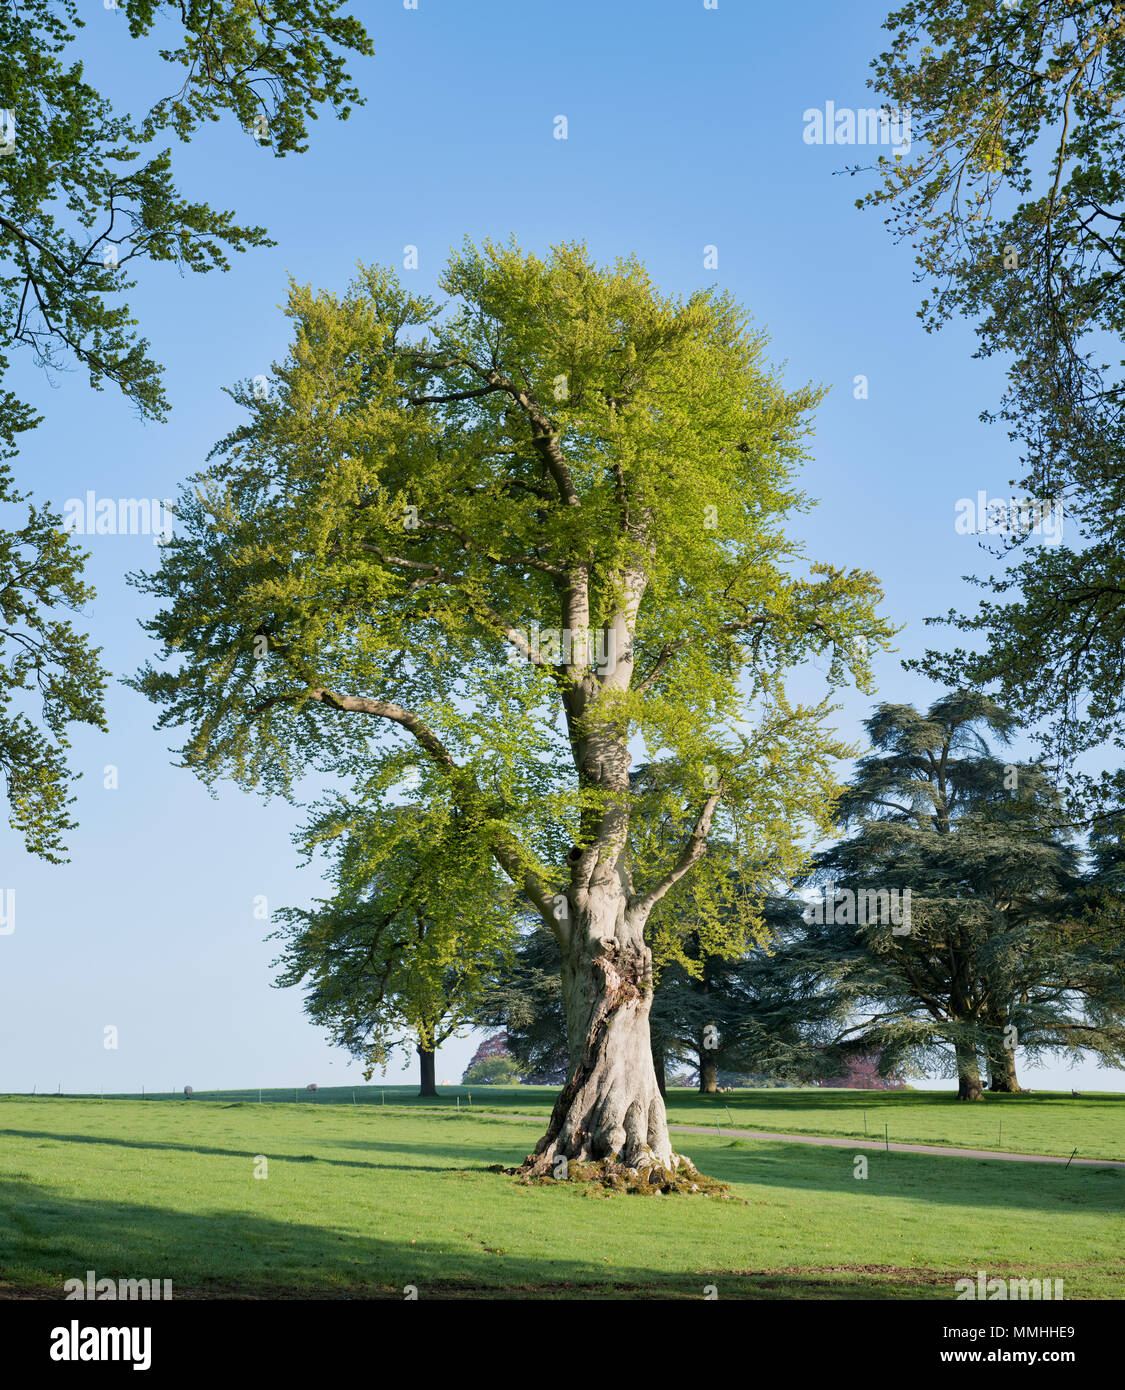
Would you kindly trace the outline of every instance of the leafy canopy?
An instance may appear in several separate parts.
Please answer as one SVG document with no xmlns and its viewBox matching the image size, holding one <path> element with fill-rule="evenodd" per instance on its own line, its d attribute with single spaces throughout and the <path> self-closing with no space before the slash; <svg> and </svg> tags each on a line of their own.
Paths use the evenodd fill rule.
<svg viewBox="0 0 1125 1390">
<path fill-rule="evenodd" d="M 816 390 L 785 391 L 764 362 L 765 342 L 730 296 L 706 290 L 682 299 L 661 295 L 635 258 L 598 268 L 581 245 L 556 246 L 547 259 L 488 242 L 452 256 L 441 283 L 445 305 L 407 291 L 390 271 L 366 266 L 343 294 L 292 285 L 288 305 L 294 340 L 264 399 L 245 382 L 232 392 L 249 418 L 218 445 L 177 506 L 178 532 L 155 575 L 135 581 L 163 603 L 151 626 L 167 666 L 145 668 L 135 683 L 161 706 L 161 726 L 187 725 L 183 760 L 208 782 L 227 774 L 244 786 L 293 796 L 311 771 L 345 780 L 351 797 L 375 806 L 410 771 L 415 805 L 456 808 L 463 835 L 488 848 L 549 924 L 566 933 L 554 895 L 587 851 L 617 857 L 640 920 L 716 846 L 762 880 L 796 871 L 804 828 L 826 822 L 835 786 L 830 763 L 847 752 L 823 725 L 830 706 L 790 703 L 785 672 L 814 652 L 830 653 L 830 682 L 869 681 L 869 653 L 891 641 L 873 576 L 820 563 L 796 576 L 801 557 L 782 524 L 807 502 L 795 485 Z M 718 893 L 729 878 L 719 862 L 695 877 Z M 632 756 L 648 755 L 645 777 L 629 777 Z"/>
<path fill-rule="evenodd" d="M 515 936 L 511 887 L 501 880 L 495 861 L 464 842 L 456 814 L 439 819 L 416 807 L 371 808 L 361 813 L 342 803 L 326 807 L 305 829 L 302 837 L 307 851 L 326 843 L 332 856 L 332 896 L 306 909 L 283 909 L 278 915 L 287 924 L 273 935 L 285 940 L 277 986 L 307 985 L 306 1013 L 329 1030 L 330 1040 L 366 1062 L 368 1078 L 376 1065 L 385 1066 L 392 1048 L 402 1046 L 432 1051 L 474 1021 L 477 999 L 509 963 Z"/>
</svg>

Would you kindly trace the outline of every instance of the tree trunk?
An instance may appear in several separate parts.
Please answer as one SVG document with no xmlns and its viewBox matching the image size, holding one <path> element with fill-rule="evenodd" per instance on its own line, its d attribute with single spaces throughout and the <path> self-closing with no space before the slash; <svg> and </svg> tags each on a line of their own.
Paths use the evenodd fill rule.
<svg viewBox="0 0 1125 1390">
<path fill-rule="evenodd" d="M 666 1073 L 664 1047 L 653 1039 L 651 1043 L 654 1071 L 660 1096 L 666 1101 Z"/>
<path fill-rule="evenodd" d="M 437 1096 L 435 1081 L 435 1054 L 433 1050 L 427 1050 L 419 1046 L 417 1050 L 420 1063 L 420 1073 L 421 1083 L 419 1097 L 433 1097 Z"/>
<path fill-rule="evenodd" d="M 569 908 L 569 939 L 562 951 L 562 982 L 570 1058 L 569 1076 L 554 1106 L 548 1129 L 524 1167 L 531 1176 L 565 1176 L 570 1163 L 606 1163 L 613 1169 L 647 1171 L 650 1183 L 661 1169 L 672 1175 L 679 1168 L 692 1175 L 694 1166 L 673 1151 L 653 1060 L 649 1023 L 652 995 L 652 958 L 643 938 L 643 922 L 630 921 L 623 892 L 614 892 L 604 880 L 580 895 L 581 909 Z"/>
<path fill-rule="evenodd" d="M 658 900 L 656 887 L 640 898 L 634 893 L 627 851 L 630 807 L 629 747 L 614 719 L 590 718 L 602 691 L 596 678 L 571 683 L 566 698 L 566 713 L 581 784 L 607 794 L 603 807 L 590 807 L 583 820 L 585 847 L 573 845 L 567 856 L 571 872 L 569 888 L 552 900 L 555 932 L 560 946 L 562 991 L 569 1052 L 568 1078 L 554 1105 L 548 1128 L 523 1166 L 525 1178 L 607 1180 L 613 1185 L 651 1192 L 703 1190 L 708 1184 L 689 1161 L 673 1150 L 653 1059 L 650 1024 L 653 990 L 652 954 L 644 939 L 646 920 Z M 613 629 L 624 673 L 631 671 L 631 630 L 623 617 Z M 588 628 L 588 611 L 579 603 L 568 626 Z M 633 597 L 638 605 L 644 584 L 639 580 Z"/>
<path fill-rule="evenodd" d="M 703 1094 L 716 1094 L 718 1089 L 717 1084 L 717 1064 L 714 1050 L 701 1046 L 699 1052 L 699 1092 Z"/>
<path fill-rule="evenodd" d="M 975 1049 L 969 1044 L 958 1042 L 955 1047 L 958 1075 L 958 1100 L 977 1101 L 982 1099 L 982 1090 L 980 1081 L 978 1060 Z"/>
<path fill-rule="evenodd" d="M 1010 1093 L 1020 1093 L 1022 1089 L 1019 1085 L 1016 1070 L 1014 1049 L 1001 1046 L 990 1060 L 990 1088 L 993 1092 Z"/>
</svg>

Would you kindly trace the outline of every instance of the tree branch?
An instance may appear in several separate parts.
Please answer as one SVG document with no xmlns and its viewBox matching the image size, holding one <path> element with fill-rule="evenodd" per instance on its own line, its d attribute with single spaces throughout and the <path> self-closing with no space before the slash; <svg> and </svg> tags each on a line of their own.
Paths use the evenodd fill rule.
<svg viewBox="0 0 1125 1390">
<path fill-rule="evenodd" d="M 309 692 L 310 697 L 339 712 L 368 714 L 391 721 L 408 730 L 439 766 L 457 774 L 464 783 L 469 775 L 459 766 L 434 732 L 415 714 L 392 702 L 365 697 L 339 695 L 322 687 L 316 687 Z M 534 873 L 523 868 L 517 845 L 505 835 L 500 835 L 491 845 L 492 852 L 500 866 L 513 882 L 521 888 L 562 943 L 568 930 L 565 924 L 557 921 L 551 906 L 551 895 Z"/>
<path fill-rule="evenodd" d="M 670 643 L 666 643 L 659 654 L 653 667 L 649 673 L 634 689 L 639 693 L 646 693 L 652 686 L 676 654 L 685 648 L 710 636 L 746 630 L 754 626 L 767 624 L 771 620 L 766 614 L 754 618 L 729 622 L 721 625 L 712 633 L 702 633 L 682 638 Z"/>
<path fill-rule="evenodd" d="M 651 890 L 630 900 L 629 911 L 647 917 L 658 901 L 703 857 L 707 849 L 706 838 L 709 833 L 713 816 L 723 791 L 723 782 L 721 777 L 718 786 L 705 802 L 695 826 L 686 841 L 675 865 Z"/>
</svg>

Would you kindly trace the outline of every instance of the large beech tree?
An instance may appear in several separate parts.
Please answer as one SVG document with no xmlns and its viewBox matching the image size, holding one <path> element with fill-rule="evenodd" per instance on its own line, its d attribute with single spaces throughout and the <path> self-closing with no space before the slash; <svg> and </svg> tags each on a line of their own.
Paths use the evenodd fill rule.
<svg viewBox="0 0 1125 1390">
<path fill-rule="evenodd" d="M 288 306 L 295 337 L 263 400 L 245 384 L 234 391 L 249 419 L 221 443 L 176 510 L 181 531 L 144 587 L 164 603 L 151 625 L 169 666 L 143 670 L 136 683 L 163 707 L 161 725 L 188 725 L 183 760 L 207 780 L 227 773 L 246 786 L 295 795 L 301 773 L 330 773 L 357 799 L 377 798 L 414 763 L 418 803 L 455 810 L 464 844 L 484 845 L 559 941 L 571 1070 L 528 1172 L 555 1171 L 556 1157 L 669 1173 L 677 1167 L 649 1049 L 652 954 L 645 927 L 669 892 L 687 893 L 706 948 L 753 930 L 759 917 L 751 894 L 727 904 L 733 860 L 761 891 L 800 868 L 805 833 L 827 829 L 840 745 L 824 725 L 830 706 L 799 706 L 786 699 L 785 671 L 814 653 L 830 653 L 829 680 L 869 682 L 869 653 L 891 641 L 874 577 L 817 563 L 807 576 L 781 525 L 807 502 L 794 483 L 817 390 L 784 391 L 764 362 L 765 341 L 726 293 L 663 297 L 634 258 L 600 269 L 580 245 L 557 246 L 547 259 L 488 243 L 453 256 L 441 279 L 446 305 L 407 292 L 389 271 L 365 267 L 344 295 L 293 286 Z M 634 753 L 649 763 L 648 776 L 630 782 Z"/>
</svg>

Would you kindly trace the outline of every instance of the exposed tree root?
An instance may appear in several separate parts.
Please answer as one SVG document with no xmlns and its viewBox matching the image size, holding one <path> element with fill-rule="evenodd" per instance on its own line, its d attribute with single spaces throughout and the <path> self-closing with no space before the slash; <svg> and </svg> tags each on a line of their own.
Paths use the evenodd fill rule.
<svg viewBox="0 0 1125 1390">
<path fill-rule="evenodd" d="M 615 1158 L 587 1161 L 570 1161 L 557 1164 L 554 1170 L 543 1171 L 533 1154 L 519 1167 L 490 1166 L 489 1171 L 502 1173 L 515 1177 L 522 1185 L 559 1186 L 569 1183 L 583 1185 L 587 1188 L 651 1196 L 680 1194 L 685 1195 L 697 1194 L 715 1196 L 725 1200 L 735 1200 L 728 1184 L 701 1174 L 687 1158 L 675 1154 L 675 1166 L 671 1167 L 655 1162 L 630 1166 Z"/>
</svg>

